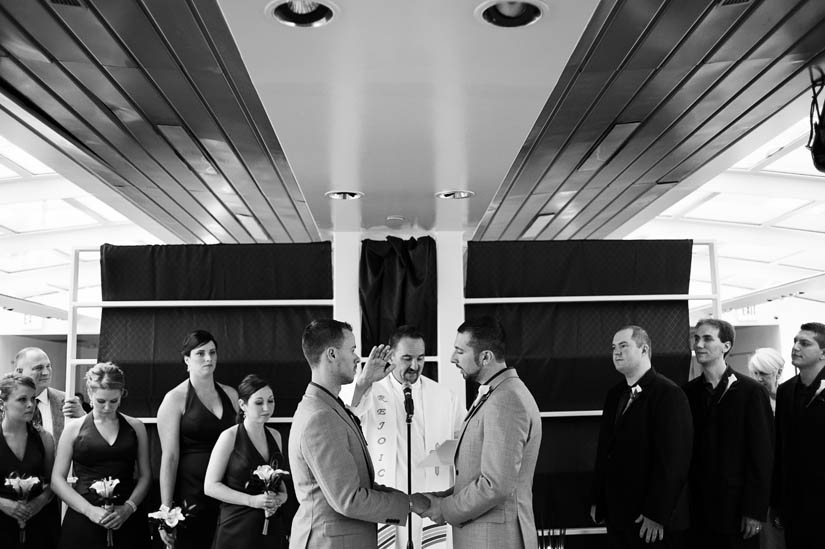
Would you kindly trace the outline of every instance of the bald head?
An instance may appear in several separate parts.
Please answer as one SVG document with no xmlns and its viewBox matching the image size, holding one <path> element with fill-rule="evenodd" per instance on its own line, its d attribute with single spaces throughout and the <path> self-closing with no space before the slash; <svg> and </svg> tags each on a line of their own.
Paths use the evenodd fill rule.
<svg viewBox="0 0 825 549">
<path fill-rule="evenodd" d="M 52 372 L 51 363 L 48 356 L 42 349 L 34 347 L 27 347 L 19 351 L 15 357 L 13 365 L 15 370 L 18 374 L 30 377 L 34 380 L 36 387 L 35 395 L 38 395 L 50 385 Z"/>
</svg>

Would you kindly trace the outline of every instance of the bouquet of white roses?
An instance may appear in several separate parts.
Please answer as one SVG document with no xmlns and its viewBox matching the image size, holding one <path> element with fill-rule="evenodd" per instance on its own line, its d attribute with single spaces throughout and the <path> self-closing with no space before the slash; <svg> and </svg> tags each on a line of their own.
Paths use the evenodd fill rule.
<svg viewBox="0 0 825 549">
<path fill-rule="evenodd" d="M 11 473 L 5 480 L 5 486 L 10 486 L 17 496 L 20 503 L 25 503 L 29 501 L 30 495 L 33 488 L 41 483 L 40 479 L 37 477 L 20 476 L 15 473 Z M 25 521 L 18 521 L 19 531 L 19 542 L 21 545 L 26 543 L 26 525 Z"/>
<path fill-rule="evenodd" d="M 275 469 L 269 465 L 260 465 L 254 470 L 252 474 L 260 479 L 264 487 L 264 493 L 276 491 L 283 477 L 289 476 L 289 472 L 281 469 Z M 262 535 L 267 535 L 268 531 L 269 517 L 275 513 L 265 510 L 265 519 L 262 531 Z"/>
<path fill-rule="evenodd" d="M 106 477 L 91 484 L 90 488 L 96 492 L 103 502 L 103 508 L 108 511 L 111 511 L 114 507 L 114 489 L 120 482 L 118 478 Z M 114 547 L 113 533 L 111 529 L 107 529 L 107 547 Z"/>
</svg>

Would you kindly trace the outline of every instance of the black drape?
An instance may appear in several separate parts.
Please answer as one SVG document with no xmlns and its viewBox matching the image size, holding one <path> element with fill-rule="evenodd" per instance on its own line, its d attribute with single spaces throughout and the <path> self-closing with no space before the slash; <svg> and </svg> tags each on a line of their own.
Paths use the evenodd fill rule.
<svg viewBox="0 0 825 549">
<path fill-rule="evenodd" d="M 406 324 L 415 325 L 425 335 L 426 354 L 434 356 L 437 343 L 437 298 L 436 243 L 431 237 L 405 240 L 389 236 L 386 241 L 363 240 L 361 250 L 359 280 L 359 294 L 362 319 L 361 349 L 363 354 L 368 353 L 372 346 L 387 341 L 397 327 Z"/>
<path fill-rule="evenodd" d="M 607 389 L 622 379 L 613 367 L 610 350 L 613 334 L 623 325 L 636 324 L 645 328 L 652 338 L 654 368 L 681 384 L 687 381 L 690 360 L 688 307 L 686 301 L 637 301 L 466 305 L 465 316 L 493 315 L 501 321 L 507 333 L 507 364 L 516 368 L 543 411 L 601 410 Z M 692 241 L 598 241 L 468 242 L 466 293 L 467 298 L 688 294 Z M 534 483 L 534 507 L 539 528 L 590 527 L 588 498 L 599 425 L 599 417 L 544 418 L 544 436 Z M 476 385 L 467 383 L 468 402 L 474 398 Z"/>
<path fill-rule="evenodd" d="M 193 329 L 207 329 L 217 340 L 219 361 L 215 376 L 219 381 L 235 386 L 247 373 L 258 373 L 273 382 L 276 398 L 275 416 L 291 416 L 309 379 L 309 371 L 302 355 L 300 343 L 303 328 L 314 318 L 331 315 L 331 307 L 289 307 L 105 308 L 101 322 L 99 359 L 117 362 L 126 371 L 129 391 L 126 413 L 153 416 L 166 391 L 187 377 L 179 351 L 182 338 Z M 328 299 L 332 297 L 331 245 L 326 242 L 309 244 L 240 245 L 121 246 L 104 245 L 101 249 L 101 275 L 104 300 L 179 300 Z"/>
</svg>

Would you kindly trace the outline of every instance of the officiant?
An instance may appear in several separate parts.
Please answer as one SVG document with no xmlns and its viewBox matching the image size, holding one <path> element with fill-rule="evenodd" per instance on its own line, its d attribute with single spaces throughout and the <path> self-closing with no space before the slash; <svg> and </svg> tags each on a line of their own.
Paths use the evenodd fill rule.
<svg viewBox="0 0 825 549">
<path fill-rule="evenodd" d="M 411 435 L 412 492 L 428 492 L 445 490 L 454 484 L 454 471 L 451 463 L 436 465 L 421 464 L 429 454 L 445 441 L 454 439 L 461 428 L 465 413 L 456 395 L 442 385 L 421 375 L 425 360 L 425 343 L 423 335 L 414 326 L 400 326 L 390 338 L 391 356 L 386 366 L 369 362 L 356 376 L 351 406 L 361 421 L 376 474 L 376 482 L 405 491 L 408 483 L 407 470 L 408 454 L 405 397 L 405 388 L 409 392 L 413 406 Z M 417 549 L 422 547 L 422 519 L 413 513 L 412 518 L 413 545 Z M 392 526 L 395 530 L 395 548 L 407 549 L 407 527 Z M 431 524 L 430 519 L 423 519 L 424 523 Z"/>
</svg>

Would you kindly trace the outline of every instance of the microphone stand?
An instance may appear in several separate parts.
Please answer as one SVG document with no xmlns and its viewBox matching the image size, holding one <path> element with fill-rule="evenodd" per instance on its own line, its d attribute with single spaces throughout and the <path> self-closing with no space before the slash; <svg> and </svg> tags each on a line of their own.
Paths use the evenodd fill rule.
<svg viewBox="0 0 825 549">
<path fill-rule="evenodd" d="M 414 406 L 411 393 L 411 388 L 405 385 L 404 389 L 407 433 L 407 476 L 408 498 L 411 498 L 412 492 L 411 448 L 411 424 L 414 411 Z M 408 523 L 407 521 L 408 536 L 407 549 L 414 549 L 414 544 L 412 538 L 413 531 L 412 524 L 412 509 L 408 514 Z"/>
</svg>

